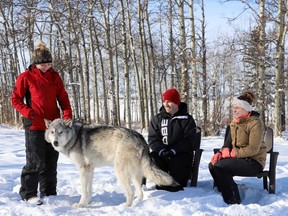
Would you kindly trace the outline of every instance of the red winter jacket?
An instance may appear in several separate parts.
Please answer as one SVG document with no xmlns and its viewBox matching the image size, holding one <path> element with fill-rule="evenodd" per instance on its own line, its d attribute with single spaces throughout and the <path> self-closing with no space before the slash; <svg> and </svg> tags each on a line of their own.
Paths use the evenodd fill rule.
<svg viewBox="0 0 288 216">
<path fill-rule="evenodd" d="M 46 73 L 43 73 L 33 65 L 30 65 L 28 69 L 24 72 L 19 75 L 16 81 L 12 95 L 12 103 L 15 109 L 25 118 L 32 120 L 29 130 L 36 130 L 45 131 L 46 127 L 45 124 L 44 119 L 53 120 L 60 117 L 60 111 L 57 105 L 57 101 L 63 113 L 62 119 L 72 119 L 72 112 L 67 92 L 65 91 L 63 83 L 61 78 L 57 72 L 51 67 Z"/>
</svg>

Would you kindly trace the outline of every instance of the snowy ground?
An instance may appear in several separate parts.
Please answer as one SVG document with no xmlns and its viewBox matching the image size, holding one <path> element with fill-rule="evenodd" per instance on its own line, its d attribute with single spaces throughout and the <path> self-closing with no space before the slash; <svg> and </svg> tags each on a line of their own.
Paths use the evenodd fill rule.
<svg viewBox="0 0 288 216">
<path fill-rule="evenodd" d="M 149 216 L 156 215 L 166 216 L 195 215 L 237 215 L 246 216 L 259 215 L 263 216 L 268 215 L 287 215 L 288 207 L 288 141 L 285 139 L 275 138 L 275 150 L 280 152 L 278 160 L 277 169 L 276 194 L 270 194 L 262 188 L 262 179 L 252 178 L 235 178 L 239 186 L 243 204 L 230 206 L 224 203 L 221 196 L 217 191 L 212 189 L 213 182 L 207 167 L 212 155 L 213 148 L 222 146 L 223 136 L 202 138 L 202 142 L 201 146 L 204 150 L 201 160 L 199 173 L 198 186 L 194 188 L 189 186 L 183 191 L 174 193 L 154 190 L 154 183 L 147 181 L 147 188 L 144 188 L 144 200 L 128 208 L 124 206 L 125 198 L 123 192 L 116 178 L 112 167 L 104 167 L 95 169 L 93 185 L 93 195 L 91 204 L 84 208 L 76 208 L 71 205 L 79 201 L 80 195 L 79 175 L 74 165 L 65 156 L 60 155 L 58 166 L 58 196 L 45 198 L 43 206 L 35 206 L 27 203 L 21 200 L 18 194 L 20 183 L 20 172 L 25 162 L 24 131 L 0 125 L 0 215 L 26 216 L 30 215 L 37 216 L 54 216 L 75 215 L 79 216 L 100 215 L 107 215 L 111 216 L 116 215 L 145 215 Z"/>
</svg>

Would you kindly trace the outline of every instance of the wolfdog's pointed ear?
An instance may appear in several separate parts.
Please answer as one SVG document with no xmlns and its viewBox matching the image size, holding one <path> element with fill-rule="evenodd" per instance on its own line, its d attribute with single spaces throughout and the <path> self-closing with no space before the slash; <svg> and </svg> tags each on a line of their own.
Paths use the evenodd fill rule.
<svg viewBox="0 0 288 216">
<path fill-rule="evenodd" d="M 44 120 L 46 127 L 47 129 L 52 121 L 47 119 L 44 119 Z"/>
<path fill-rule="evenodd" d="M 71 119 L 62 119 L 62 123 L 63 125 L 71 128 L 73 124 L 73 120 Z"/>
</svg>

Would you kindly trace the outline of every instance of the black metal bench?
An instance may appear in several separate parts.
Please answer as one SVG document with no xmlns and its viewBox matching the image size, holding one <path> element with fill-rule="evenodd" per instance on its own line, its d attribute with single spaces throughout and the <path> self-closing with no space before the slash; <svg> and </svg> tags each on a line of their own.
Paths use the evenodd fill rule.
<svg viewBox="0 0 288 216">
<path fill-rule="evenodd" d="M 191 181 L 190 186 L 195 187 L 197 186 L 198 180 L 199 167 L 202 154 L 203 150 L 204 149 L 200 149 L 201 141 L 201 128 L 199 127 L 197 127 L 195 141 L 195 148 L 193 154 L 192 164 L 190 178 Z"/>
</svg>

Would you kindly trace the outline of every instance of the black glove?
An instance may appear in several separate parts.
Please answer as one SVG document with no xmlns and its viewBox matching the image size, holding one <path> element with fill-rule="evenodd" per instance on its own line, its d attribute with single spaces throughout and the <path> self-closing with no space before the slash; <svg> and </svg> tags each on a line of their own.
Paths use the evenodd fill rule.
<svg viewBox="0 0 288 216">
<path fill-rule="evenodd" d="M 170 160 L 172 156 L 173 157 L 175 155 L 173 151 L 171 150 L 165 150 L 161 152 L 160 157 L 165 160 Z"/>
</svg>

